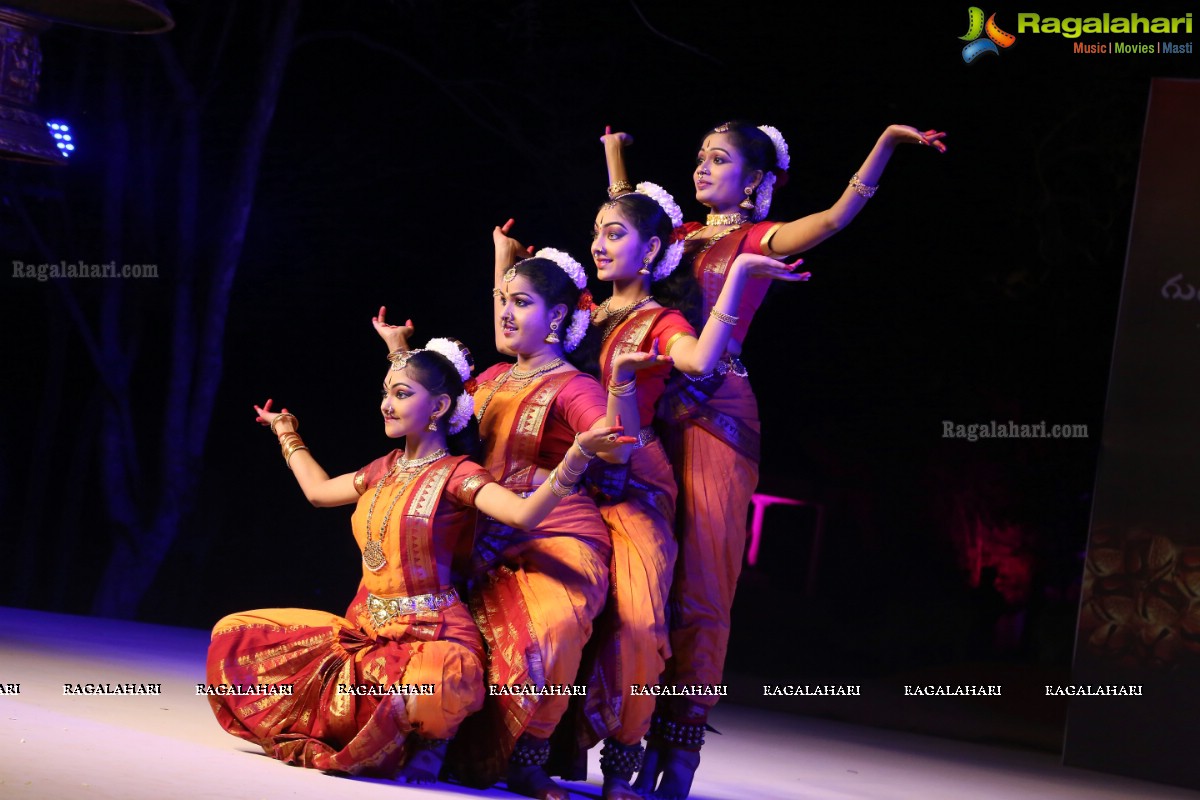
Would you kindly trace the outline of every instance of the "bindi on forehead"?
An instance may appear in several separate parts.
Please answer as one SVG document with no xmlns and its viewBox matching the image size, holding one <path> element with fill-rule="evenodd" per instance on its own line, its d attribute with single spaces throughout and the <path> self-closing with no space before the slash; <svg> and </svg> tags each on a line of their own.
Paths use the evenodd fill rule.
<svg viewBox="0 0 1200 800">
<path fill-rule="evenodd" d="M 504 281 L 504 291 L 507 296 L 511 297 L 519 295 L 536 296 L 533 286 L 527 278 L 514 272 L 511 279 Z"/>
<path fill-rule="evenodd" d="M 627 217 L 619 207 L 613 206 L 604 209 L 598 217 L 596 223 L 597 227 L 603 228 L 615 225 L 622 227 L 627 227 Z"/>
<path fill-rule="evenodd" d="M 738 154 L 738 150 L 730 138 L 727 134 L 713 134 L 706 138 L 702 146 L 702 152 L 721 152 L 728 156 L 733 156 Z"/>
</svg>

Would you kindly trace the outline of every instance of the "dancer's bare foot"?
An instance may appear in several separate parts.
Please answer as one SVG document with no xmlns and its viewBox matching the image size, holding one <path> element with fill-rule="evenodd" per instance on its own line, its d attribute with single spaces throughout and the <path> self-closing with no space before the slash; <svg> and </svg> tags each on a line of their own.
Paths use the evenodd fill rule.
<svg viewBox="0 0 1200 800">
<path fill-rule="evenodd" d="M 408 760 L 400 772 L 400 777 L 408 784 L 429 784 L 437 782 L 447 750 L 448 741 L 442 740 L 434 744 L 430 745 L 423 743 L 414 748 Z"/>
<path fill-rule="evenodd" d="M 650 796 L 656 800 L 685 800 L 689 795 L 695 773 L 700 761 L 700 752 L 696 750 L 687 750 L 671 747 L 660 753 L 660 761 L 662 777 L 657 789 Z"/>
<path fill-rule="evenodd" d="M 541 765 L 523 765 L 509 764 L 507 784 L 509 791 L 539 800 L 569 800 L 571 794 L 552 780 Z"/>
</svg>

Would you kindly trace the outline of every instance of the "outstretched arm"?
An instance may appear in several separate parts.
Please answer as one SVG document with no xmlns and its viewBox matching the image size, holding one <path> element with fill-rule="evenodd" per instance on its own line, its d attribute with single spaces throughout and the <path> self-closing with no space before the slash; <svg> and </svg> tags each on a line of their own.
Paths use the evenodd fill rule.
<svg viewBox="0 0 1200 800">
<path fill-rule="evenodd" d="M 314 458 L 297 433 L 298 420 L 285 409 L 278 413 L 270 410 L 273 400 L 269 400 L 262 406 L 253 406 L 257 414 L 256 421 L 269 426 L 279 439 L 285 459 L 306 497 L 314 507 L 332 507 L 357 503 L 359 496 L 354 484 L 354 473 L 349 473 L 331 478 Z"/>
<path fill-rule="evenodd" d="M 592 458 L 636 442 L 635 438 L 621 435 L 623 429 L 618 426 L 607 426 L 579 433 L 563 459 L 536 491 L 527 498 L 523 498 L 497 483 L 490 483 L 480 488 L 475 498 L 475 506 L 490 517 L 513 527 L 526 530 L 537 527 L 565 497 L 575 492 L 576 485 Z"/>
<path fill-rule="evenodd" d="M 920 132 L 910 126 L 892 125 L 885 130 L 857 172 L 857 184 L 853 179 L 835 203 L 829 208 L 782 225 L 769 240 L 769 248 L 772 254 L 782 256 L 803 252 L 830 237 L 849 224 L 862 209 L 878 184 L 880 178 L 897 145 L 907 143 L 930 147 L 940 152 L 946 152 L 944 141 L 945 133 L 932 130 Z"/>
<path fill-rule="evenodd" d="M 690 375 L 702 375 L 711 372 L 725 352 L 732 332 L 738 321 L 736 315 L 746 283 L 751 278 L 779 280 L 788 282 L 805 281 L 811 276 L 809 272 L 795 273 L 795 268 L 801 264 L 802 260 L 787 264 L 763 255 L 741 253 L 734 260 L 729 269 L 726 281 L 709 317 L 706 321 L 699 337 L 684 336 L 676 340 L 669 354 L 678 370 Z"/>
</svg>

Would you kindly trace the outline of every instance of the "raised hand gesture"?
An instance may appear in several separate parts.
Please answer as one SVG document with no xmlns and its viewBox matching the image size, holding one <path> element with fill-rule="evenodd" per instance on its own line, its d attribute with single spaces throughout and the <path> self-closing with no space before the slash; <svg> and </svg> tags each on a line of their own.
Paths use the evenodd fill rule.
<svg viewBox="0 0 1200 800">
<path fill-rule="evenodd" d="M 272 399 L 268 399 L 262 406 L 254 405 L 253 407 L 256 413 L 255 421 L 269 428 L 278 436 L 284 433 L 296 432 L 297 419 L 285 408 L 278 412 L 271 411 Z"/>
<path fill-rule="evenodd" d="M 534 249 L 531 245 L 527 247 L 508 235 L 515 221 L 510 218 L 504 225 L 495 227 L 493 233 L 493 238 L 495 250 L 495 268 L 498 276 L 516 262 L 533 254 Z"/>
<path fill-rule="evenodd" d="M 372 318 L 373 327 L 387 345 L 390 352 L 409 349 L 408 340 L 414 333 L 414 327 L 412 321 L 408 320 L 401 326 L 388 324 L 385 319 L 386 307 L 381 306 L 377 316 Z"/>
<path fill-rule="evenodd" d="M 627 147 L 633 145 L 634 141 L 633 137 L 629 134 L 624 132 L 613 132 L 611 126 L 606 126 L 604 135 L 600 136 L 600 142 L 606 147 Z"/>
</svg>

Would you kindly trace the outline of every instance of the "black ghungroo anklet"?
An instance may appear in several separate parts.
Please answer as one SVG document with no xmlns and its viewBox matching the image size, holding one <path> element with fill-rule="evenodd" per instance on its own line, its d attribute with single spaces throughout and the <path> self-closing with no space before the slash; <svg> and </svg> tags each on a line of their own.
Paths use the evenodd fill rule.
<svg viewBox="0 0 1200 800">
<path fill-rule="evenodd" d="M 654 743 L 682 749 L 699 751 L 705 742 L 706 723 L 702 718 L 696 721 L 686 722 L 673 719 L 656 714 L 653 718 L 651 728 L 647 738 Z"/>
<path fill-rule="evenodd" d="M 549 758 L 550 752 L 550 740 L 533 737 L 524 733 L 517 741 L 510 759 L 510 765 L 525 766 L 543 766 Z"/>
<path fill-rule="evenodd" d="M 603 775 L 621 778 L 628 782 L 632 777 L 633 773 L 641 768 L 645 749 L 639 743 L 625 745 L 611 738 L 605 739 L 601 751 L 600 764 Z"/>
</svg>

